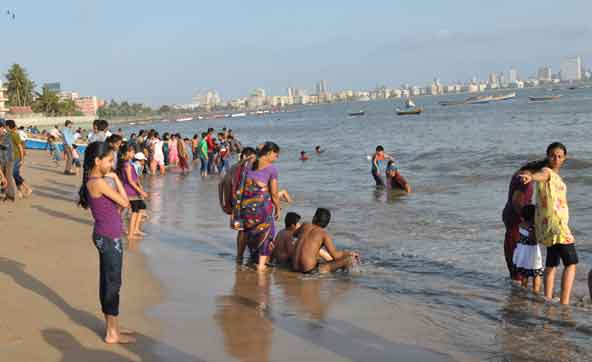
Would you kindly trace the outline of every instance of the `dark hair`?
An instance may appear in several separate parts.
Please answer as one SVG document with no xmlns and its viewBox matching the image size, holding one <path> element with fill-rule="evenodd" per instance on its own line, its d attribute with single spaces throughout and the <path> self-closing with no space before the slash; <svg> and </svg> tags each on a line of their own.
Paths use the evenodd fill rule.
<svg viewBox="0 0 592 362">
<path fill-rule="evenodd" d="M 303 150 L 299 153 L 303 154 L 307 153 Z"/>
<path fill-rule="evenodd" d="M 74 144 L 72 146 L 73 149 L 77 149 L 78 147 L 78 145 Z"/>
<path fill-rule="evenodd" d="M 97 158 L 102 159 L 109 155 L 112 151 L 112 149 L 108 142 L 93 142 L 88 145 L 85 151 L 84 155 L 82 179 L 82 184 L 79 191 L 79 200 L 78 204 L 85 209 L 88 209 L 89 205 L 89 197 L 88 193 L 87 186 L 88 179 L 92 170 L 95 165 L 95 159 Z"/>
<path fill-rule="evenodd" d="M 117 159 L 117 164 L 116 171 L 121 180 L 125 179 L 124 176 L 125 174 L 124 169 L 125 165 L 128 160 L 125 160 L 125 157 L 127 153 L 128 153 L 130 149 L 130 145 L 127 143 L 123 143 L 120 148 L 118 152 Z"/>
<path fill-rule="evenodd" d="M 317 209 L 314 216 L 313 215 L 312 223 L 323 228 L 325 228 L 329 223 L 331 219 L 331 214 L 329 210 L 325 208 L 317 208 Z"/>
<path fill-rule="evenodd" d="M 299 214 L 292 212 L 288 212 L 285 217 L 285 227 L 288 228 L 292 226 L 297 224 L 301 219 L 301 217 Z"/>
<path fill-rule="evenodd" d="M 201 135 L 202 138 L 204 138 L 209 134 L 206 132 L 202 132 Z"/>
<path fill-rule="evenodd" d="M 383 151 L 384 151 L 384 147 L 382 145 L 378 145 L 376 148 L 376 152 Z"/>
<path fill-rule="evenodd" d="M 533 223 L 534 221 L 535 213 L 536 209 L 534 205 L 527 205 L 523 207 L 521 211 L 521 215 L 524 220 L 529 223 Z"/>
<path fill-rule="evenodd" d="M 112 134 L 112 135 L 108 137 L 106 141 L 110 144 L 112 145 L 118 142 L 123 140 L 122 136 L 118 134 Z"/>
<path fill-rule="evenodd" d="M 245 147 L 241 152 L 240 156 L 240 160 L 242 160 L 250 156 L 255 155 L 256 155 L 256 151 L 254 148 L 250 147 Z"/>
<path fill-rule="evenodd" d="M 5 123 L 8 128 L 12 129 L 16 127 L 16 124 L 14 120 L 10 119 L 7 119 Z"/>
<path fill-rule="evenodd" d="M 563 150 L 564 154 L 567 155 L 567 150 L 565 145 L 559 142 L 552 142 L 547 148 L 546 153 L 547 157 L 551 151 L 558 148 L 562 150 Z"/>
<path fill-rule="evenodd" d="M 193 139 L 198 139 L 199 138 L 198 134 L 194 134 Z"/>
<path fill-rule="evenodd" d="M 99 119 L 98 121 L 97 119 L 96 127 L 98 131 L 104 131 L 108 129 L 109 125 L 107 121 L 103 119 Z"/>
<path fill-rule="evenodd" d="M 258 153 L 258 157 L 261 157 L 273 152 L 275 153 L 279 153 L 280 152 L 280 148 L 276 143 L 272 142 L 265 142 L 262 147 L 259 151 Z M 258 169 L 259 163 L 257 159 L 253 164 L 253 169 L 254 171 Z"/>
<path fill-rule="evenodd" d="M 317 150 L 321 148 L 318 144 L 315 148 Z"/>
<path fill-rule="evenodd" d="M 65 121 L 65 126 L 68 127 L 71 123 L 72 125 L 72 121 L 68 120 Z"/>
<path fill-rule="evenodd" d="M 548 162 L 547 158 L 542 160 L 532 161 L 522 166 L 519 170 L 519 172 L 525 171 L 536 172 L 540 171 L 543 168 L 548 166 Z"/>
</svg>

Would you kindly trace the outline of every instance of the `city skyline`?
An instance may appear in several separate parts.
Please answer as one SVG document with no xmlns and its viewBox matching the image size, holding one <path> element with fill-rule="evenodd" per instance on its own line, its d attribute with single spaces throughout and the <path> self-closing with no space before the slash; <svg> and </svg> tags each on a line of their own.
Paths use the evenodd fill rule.
<svg viewBox="0 0 592 362">
<path fill-rule="evenodd" d="M 460 0 L 454 4 L 393 2 L 379 1 L 367 7 L 353 4 L 313 4 L 305 1 L 278 7 L 268 0 L 248 5 L 232 0 L 223 6 L 209 3 L 197 5 L 187 1 L 172 1 L 165 6 L 152 4 L 104 2 L 98 5 L 69 1 L 59 4 L 9 1 L 5 6 L 18 8 L 19 18 L 13 22 L 0 22 L 0 32 L 11 35 L 4 41 L 0 67 L 5 70 L 14 62 L 23 64 L 38 84 L 59 80 L 65 88 L 107 99 L 125 99 L 146 103 L 152 106 L 188 102 L 196 89 L 216 89 L 224 100 L 239 97 L 260 86 L 272 94 L 284 94 L 287 87 L 312 89 L 319 80 L 325 80 L 331 89 L 371 89 L 377 85 L 426 84 L 435 77 L 447 82 L 470 79 L 474 75 L 486 80 L 490 72 L 498 72 L 514 66 L 519 74 L 535 75 L 539 67 L 548 64 L 557 72 L 564 57 L 581 56 L 583 60 L 592 59 L 592 50 L 588 44 L 592 31 L 586 14 L 592 13 L 592 4 L 566 0 L 560 8 L 552 1 L 499 2 L 485 5 Z M 49 38 L 71 37 L 73 42 L 61 44 L 40 43 L 37 32 L 43 30 Z"/>
</svg>

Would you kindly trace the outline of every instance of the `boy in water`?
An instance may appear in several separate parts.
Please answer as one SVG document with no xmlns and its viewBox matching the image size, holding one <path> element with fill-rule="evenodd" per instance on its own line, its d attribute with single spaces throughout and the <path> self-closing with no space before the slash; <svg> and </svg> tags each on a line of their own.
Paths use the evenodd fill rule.
<svg viewBox="0 0 592 362">
<path fill-rule="evenodd" d="M 384 180 L 381 174 L 381 170 L 383 169 L 383 165 L 385 160 L 394 160 L 391 156 L 384 153 L 384 149 L 382 145 L 378 145 L 372 158 L 372 165 L 371 172 L 374 179 L 377 187 L 381 187 L 381 188 L 385 186 Z"/>
<path fill-rule="evenodd" d="M 287 264 L 291 262 L 295 247 L 294 234 L 302 225 L 300 222 L 301 216 L 293 212 L 288 212 L 285 217 L 285 229 L 281 230 L 276 236 L 274 242 L 275 248 L 273 252 L 273 258 L 277 264 Z"/>
<path fill-rule="evenodd" d="M 324 151 L 320 149 L 322 148 L 318 145 L 315 147 L 315 151 L 317 155 L 321 155 L 323 152 Z"/>
<path fill-rule="evenodd" d="M 387 165 L 386 171 L 387 181 L 387 186 L 393 190 L 398 189 L 402 190 L 408 193 L 411 193 L 411 187 L 405 178 L 400 174 L 399 169 L 395 164 L 394 160 L 390 160 Z"/>
<path fill-rule="evenodd" d="M 301 151 L 299 159 L 301 161 L 305 161 L 309 160 L 309 157 L 307 156 L 305 151 Z"/>
<path fill-rule="evenodd" d="M 342 269 L 349 269 L 359 258 L 358 253 L 354 252 L 339 251 L 335 248 L 331 236 L 323 229 L 329 224 L 331 216 L 330 211 L 324 208 L 318 208 L 314 216 L 311 224 L 306 224 L 300 227 L 297 231 L 298 240 L 292 262 L 292 270 L 306 274 L 312 273 L 317 271 L 321 273 L 333 272 Z M 319 257 L 324 258 L 322 250 L 324 247 L 332 260 L 319 265 L 318 262 Z"/>
</svg>

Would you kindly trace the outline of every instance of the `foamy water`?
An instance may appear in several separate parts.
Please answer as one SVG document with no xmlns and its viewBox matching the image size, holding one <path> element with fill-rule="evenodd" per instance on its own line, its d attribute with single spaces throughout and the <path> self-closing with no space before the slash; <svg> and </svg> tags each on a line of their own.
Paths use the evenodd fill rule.
<svg viewBox="0 0 592 362">
<path fill-rule="evenodd" d="M 514 100 L 504 103 L 441 108 L 437 103 L 441 98 L 418 98 L 425 111 L 421 116 L 397 117 L 394 102 L 341 104 L 304 108 L 295 112 L 269 115 L 264 117 L 147 125 L 162 131 L 173 130 L 189 136 L 211 127 L 231 127 L 246 146 L 269 140 L 280 144 L 280 186 L 289 190 L 296 200 L 284 211 L 297 211 L 309 221 L 316 207 L 329 207 L 333 213 L 330 231 L 340 247 L 360 250 L 363 262 L 359 272 L 346 277 L 354 288 L 368 289 L 393 300 L 417 304 L 422 324 L 446 336 L 446 347 L 481 359 L 521 361 L 588 361 L 592 356 L 589 340 L 592 332 L 591 308 L 587 288 L 587 276 L 591 263 L 592 209 L 588 196 L 592 191 L 592 149 L 589 144 L 592 121 L 592 90 L 563 91 L 564 97 L 555 102 L 528 104 L 527 95 L 541 94 L 542 90 L 524 91 Z M 552 303 L 545 303 L 509 283 L 503 255 L 503 226 L 500 215 L 506 200 L 509 176 L 526 161 L 543 157 L 546 146 L 554 140 L 566 143 L 570 159 L 561 173 L 567 184 L 572 228 L 580 257 L 571 308 L 562 308 Z M 184 253 L 211 255 L 231 266 L 234 252 L 234 235 L 228 228 L 228 221 L 217 206 L 216 179 L 203 180 L 194 173 L 185 177 L 174 174 L 145 181 L 155 193 L 150 205 L 153 215 L 150 236 L 143 246 L 158 243 L 158 252 L 164 254 L 169 274 L 161 272 L 164 284 L 175 285 L 174 271 L 181 264 Z M 369 171 L 368 157 L 378 143 L 397 158 L 402 173 L 412 185 L 414 194 L 405 195 L 375 190 Z M 308 151 L 312 159 L 305 163 L 296 160 L 301 150 Z M 366 117 L 348 117 L 347 112 L 366 110 Z M 151 259 L 160 261 L 156 271 L 162 270 L 162 255 L 151 254 Z M 326 151 L 320 156 L 314 155 L 314 145 L 321 145 Z M 168 250 L 185 251 L 166 254 Z"/>
</svg>

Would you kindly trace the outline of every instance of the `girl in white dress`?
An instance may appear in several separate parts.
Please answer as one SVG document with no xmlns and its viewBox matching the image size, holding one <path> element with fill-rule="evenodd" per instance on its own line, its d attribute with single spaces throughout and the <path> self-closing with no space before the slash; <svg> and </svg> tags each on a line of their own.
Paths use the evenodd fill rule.
<svg viewBox="0 0 592 362">
<path fill-rule="evenodd" d="M 540 292 L 541 284 L 541 277 L 543 276 L 544 270 L 540 248 L 535 237 L 534 223 L 535 205 L 526 205 L 521 212 L 523 220 L 519 227 L 520 238 L 513 256 L 513 266 L 516 272 L 521 278 L 521 285 L 527 289 L 529 277 L 533 279 L 533 292 L 537 294 Z"/>
</svg>

